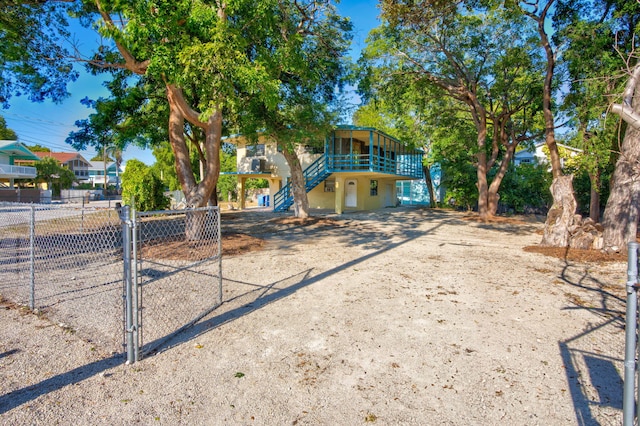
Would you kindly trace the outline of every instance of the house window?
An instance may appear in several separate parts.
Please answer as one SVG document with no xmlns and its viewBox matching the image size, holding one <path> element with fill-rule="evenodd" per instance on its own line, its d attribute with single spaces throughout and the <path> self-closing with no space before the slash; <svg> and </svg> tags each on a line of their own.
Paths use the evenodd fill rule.
<svg viewBox="0 0 640 426">
<path fill-rule="evenodd" d="M 325 180 L 324 183 L 324 192 L 335 192 L 335 181 Z"/>
<path fill-rule="evenodd" d="M 324 144 L 322 143 L 317 143 L 309 145 L 305 145 L 305 151 L 312 154 L 322 154 L 324 151 Z"/>
<path fill-rule="evenodd" d="M 370 183 L 370 195 L 373 196 L 377 196 L 378 194 L 378 181 L 376 180 L 371 180 Z"/>
<path fill-rule="evenodd" d="M 247 153 L 246 157 L 254 157 L 265 156 L 265 145 L 263 144 L 255 144 L 253 145 L 247 145 L 246 147 Z"/>
</svg>

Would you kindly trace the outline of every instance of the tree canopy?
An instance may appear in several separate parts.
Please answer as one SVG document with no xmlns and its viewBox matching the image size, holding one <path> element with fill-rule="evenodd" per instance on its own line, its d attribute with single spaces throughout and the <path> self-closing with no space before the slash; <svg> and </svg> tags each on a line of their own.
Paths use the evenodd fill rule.
<svg viewBox="0 0 640 426">
<path fill-rule="evenodd" d="M 437 93 L 448 97 L 455 107 L 466 114 L 466 119 L 474 124 L 476 131 L 475 144 L 468 147 L 473 153 L 478 187 L 477 205 L 481 216 L 486 217 L 496 213 L 499 186 L 518 143 L 531 138 L 535 128 L 536 114 L 540 111 L 542 58 L 535 50 L 535 30 L 522 15 L 512 14 L 510 10 L 497 4 L 482 6 L 473 2 L 438 4 L 427 1 L 382 1 L 382 25 L 371 32 L 363 59 L 368 71 L 361 86 L 367 98 L 382 96 L 387 104 L 396 105 L 403 98 L 401 109 L 412 111 L 412 120 L 422 122 L 421 116 L 437 104 L 438 99 L 428 96 Z M 498 161 L 499 169 L 490 186 L 487 175 Z"/>
<path fill-rule="evenodd" d="M 17 134 L 11 129 L 7 127 L 6 121 L 4 117 L 0 116 L 0 140 L 17 140 Z"/>
<path fill-rule="evenodd" d="M 114 146 L 121 148 L 131 143 L 153 146 L 169 142 L 176 171 L 175 178 L 191 206 L 202 206 L 214 197 L 219 175 L 222 136 L 233 132 L 255 137 L 259 132 L 277 140 L 297 176 L 293 146 L 301 141 L 308 145 L 333 124 L 340 111 L 339 89 L 346 80 L 349 64 L 344 60 L 351 36 L 350 20 L 340 17 L 330 0 L 230 0 L 225 2 L 179 1 L 168 4 L 161 2 L 88 0 L 67 2 L 7 2 L 0 13 L 0 56 L 4 63 L 0 101 L 6 106 L 11 96 L 28 94 L 33 101 L 66 97 L 66 83 L 76 78 L 69 53 L 62 48 L 72 37 L 67 27 L 69 15 L 100 34 L 104 43 L 87 56 L 73 58 L 94 73 L 108 73 L 109 98 L 84 101 L 96 112 L 78 123 L 79 130 L 68 139 L 76 148 Z M 496 212 L 502 181 L 518 182 L 507 177 L 511 160 L 521 145 L 544 139 L 548 146 L 554 178 L 563 177 L 556 139 L 583 149 L 577 170 L 590 176 L 592 218 L 602 205 L 597 199 L 616 160 L 627 156 L 621 136 L 628 126 L 608 114 L 611 102 L 623 92 L 626 76 L 634 75 L 640 4 L 621 0 L 434 1 L 430 0 L 381 0 L 381 25 L 371 32 L 359 68 L 359 89 L 365 103 L 354 120 L 373 125 L 427 150 L 429 160 L 451 166 L 456 181 L 468 188 L 457 192 L 487 218 Z M 614 105 L 613 111 L 633 117 L 633 102 L 628 97 Z M 617 204 L 617 213 L 605 223 L 620 223 L 620 214 L 629 208 Z M 617 200 L 634 198 L 626 191 L 615 191 Z M 615 186 L 631 177 L 614 179 Z M 475 204 L 467 198 L 475 191 Z"/>
<path fill-rule="evenodd" d="M 35 183 L 47 183 L 48 189 L 52 190 L 55 195 L 59 194 L 61 189 L 66 189 L 70 188 L 76 179 L 73 171 L 68 168 L 63 166 L 55 159 L 51 157 L 45 157 L 35 163 L 36 173 Z"/>
<path fill-rule="evenodd" d="M 67 83 L 77 79 L 78 73 L 73 67 L 70 53 L 63 46 L 68 42 L 71 35 L 68 28 L 68 16 L 67 12 L 69 5 L 64 2 L 46 1 L 20 1 L 2 0 L 0 4 L 0 58 L 2 62 L 0 73 L 0 103 L 4 108 L 9 105 L 11 97 L 25 95 L 32 101 L 39 102 L 48 99 L 59 102 L 68 96 Z"/>
</svg>

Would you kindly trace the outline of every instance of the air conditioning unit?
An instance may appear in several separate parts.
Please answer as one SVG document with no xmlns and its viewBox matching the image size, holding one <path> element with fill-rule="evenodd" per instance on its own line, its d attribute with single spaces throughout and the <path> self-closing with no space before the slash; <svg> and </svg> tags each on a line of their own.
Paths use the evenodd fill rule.
<svg viewBox="0 0 640 426">
<path fill-rule="evenodd" d="M 255 158 L 257 159 L 252 159 L 251 164 L 251 171 L 255 173 L 259 173 L 268 172 L 266 161 L 265 159 L 259 159 Z"/>
</svg>

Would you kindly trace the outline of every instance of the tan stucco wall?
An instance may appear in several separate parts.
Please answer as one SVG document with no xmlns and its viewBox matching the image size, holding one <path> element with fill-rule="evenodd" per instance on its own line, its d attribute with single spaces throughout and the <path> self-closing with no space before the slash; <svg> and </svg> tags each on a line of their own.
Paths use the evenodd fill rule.
<svg viewBox="0 0 640 426">
<path fill-rule="evenodd" d="M 247 157 L 247 145 L 251 145 L 243 138 L 233 139 L 237 147 L 237 169 L 238 173 L 245 174 L 251 173 L 251 164 L 253 159 L 256 158 L 265 159 L 267 168 L 271 171 L 271 175 L 287 176 L 289 173 L 289 169 L 283 156 L 277 152 L 277 147 L 275 142 L 269 141 L 263 137 L 260 137 L 258 143 L 265 145 L 265 155 L 258 157 Z"/>
<path fill-rule="evenodd" d="M 265 155 L 257 157 L 247 157 L 247 145 L 252 145 L 243 138 L 239 137 L 228 141 L 236 144 L 237 148 L 237 167 L 238 173 L 245 174 L 251 173 L 251 163 L 254 158 L 259 158 L 265 160 L 267 168 L 271 171 L 272 176 L 280 176 L 285 183 L 290 173 L 290 169 L 283 155 L 278 152 L 276 143 L 264 137 L 259 137 L 258 144 L 265 144 Z M 303 170 L 321 155 L 315 154 L 307 153 L 302 146 L 296 151 L 300 159 Z"/>
<path fill-rule="evenodd" d="M 310 208 L 319 209 L 329 209 L 333 210 L 335 207 L 335 192 L 325 192 L 325 185 L 323 181 L 319 185 L 308 193 L 309 204 Z"/>
<path fill-rule="evenodd" d="M 395 205 L 396 196 L 395 181 L 391 179 L 387 179 L 376 177 L 373 178 L 378 181 L 378 195 L 374 196 L 370 195 L 370 184 L 372 177 L 359 174 L 334 174 L 328 178 L 344 186 L 347 181 L 352 180 L 356 180 L 357 190 L 357 194 L 356 207 L 344 207 L 343 211 L 366 210 L 374 210 Z M 334 209 L 336 205 L 340 205 L 345 206 L 344 191 L 324 192 L 325 185 L 322 183 L 309 192 L 309 202 L 311 208 L 330 209 Z M 342 196 L 342 203 L 336 203 L 336 196 Z M 389 197 L 386 196 L 386 191 L 390 191 Z"/>
</svg>

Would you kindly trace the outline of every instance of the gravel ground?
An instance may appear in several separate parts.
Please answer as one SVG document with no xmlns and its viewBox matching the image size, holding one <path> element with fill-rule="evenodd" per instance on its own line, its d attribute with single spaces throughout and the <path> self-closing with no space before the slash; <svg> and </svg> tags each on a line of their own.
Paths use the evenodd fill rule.
<svg viewBox="0 0 640 426">
<path fill-rule="evenodd" d="M 627 265 L 623 262 L 589 263 L 570 261 L 522 250 L 540 241 L 541 221 L 505 221 L 487 224 L 470 221 L 463 214 L 447 211 L 400 208 L 371 213 L 328 215 L 306 224 L 269 213 L 222 214 L 223 233 L 243 232 L 265 240 L 261 249 L 223 258 L 223 305 L 197 324 L 160 348 L 158 353 L 132 365 L 125 365 L 121 354 L 114 355 L 47 320 L 4 302 L 0 315 L 0 424 L 79 424 L 310 425 L 404 424 L 409 425 L 612 425 L 621 423 L 624 340 L 624 287 Z"/>
</svg>

